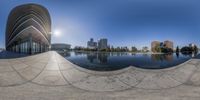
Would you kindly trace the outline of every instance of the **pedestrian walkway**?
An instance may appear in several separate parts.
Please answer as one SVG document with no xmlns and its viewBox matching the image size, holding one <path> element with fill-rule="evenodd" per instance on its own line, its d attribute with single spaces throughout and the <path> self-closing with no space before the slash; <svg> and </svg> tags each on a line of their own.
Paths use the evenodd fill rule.
<svg viewBox="0 0 200 100">
<path fill-rule="evenodd" d="M 180 65 L 166 69 L 156 70 L 141 69 L 131 66 L 121 70 L 101 72 L 88 70 L 74 64 L 68 61 L 57 53 L 53 51 L 48 52 L 35 55 L 17 58 L 9 59 L 0 59 L 0 100 L 61 100 L 65 99 L 76 100 L 89 100 L 87 99 L 96 100 L 112 100 L 116 99 L 123 100 L 127 99 L 132 100 L 134 99 L 139 100 L 192 100 L 200 100 L 200 59 L 192 59 Z"/>
</svg>

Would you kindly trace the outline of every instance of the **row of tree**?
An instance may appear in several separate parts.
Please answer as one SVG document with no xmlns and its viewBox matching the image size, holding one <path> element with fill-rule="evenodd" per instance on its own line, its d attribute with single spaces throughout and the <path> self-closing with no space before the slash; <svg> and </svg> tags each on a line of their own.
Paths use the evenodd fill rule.
<svg viewBox="0 0 200 100">
<path fill-rule="evenodd" d="M 98 51 L 113 52 L 130 52 L 128 51 L 135 52 L 149 52 L 148 47 L 146 47 L 146 46 L 141 49 L 143 50 L 138 50 L 137 48 L 133 46 L 133 48 L 132 46 L 130 51 L 128 47 L 117 47 L 115 48 L 113 47 L 100 50 L 96 49 L 92 49 L 81 47 L 75 47 L 74 50 L 85 51 Z M 190 46 L 185 46 L 180 49 L 179 48 L 177 45 L 176 50 L 175 52 L 177 53 L 181 52 L 182 53 L 189 53 L 196 52 L 194 53 L 198 52 L 198 50 L 197 46 L 189 47 Z M 173 49 L 165 47 L 159 48 L 161 47 L 157 47 L 155 48 L 156 52 L 168 53 L 172 53 L 174 52 Z"/>
<path fill-rule="evenodd" d="M 192 52 L 197 53 L 198 51 L 198 47 L 196 45 L 192 47 L 188 46 L 185 46 L 180 49 L 179 48 L 177 45 L 176 52 L 177 53 L 179 53 L 180 52 L 184 54 L 190 53 L 194 53 Z"/>
<path fill-rule="evenodd" d="M 180 52 L 184 54 L 189 53 L 197 53 L 198 51 L 198 49 L 196 45 L 192 47 L 188 46 L 185 46 L 180 49 L 179 49 L 178 45 L 175 52 L 178 53 Z M 165 53 L 173 53 L 174 52 L 173 49 L 165 47 L 161 47 L 163 48 L 156 48 L 154 49 L 158 52 Z"/>
<path fill-rule="evenodd" d="M 98 51 L 113 52 L 149 52 L 148 47 L 146 47 L 146 46 L 141 49 L 143 50 L 139 50 L 135 47 L 131 47 L 131 51 L 128 47 L 117 47 L 115 48 L 112 46 L 105 49 L 98 50 L 97 48 L 91 49 L 92 48 L 87 48 L 79 46 L 78 46 L 74 48 L 74 50 L 81 51 Z"/>
<path fill-rule="evenodd" d="M 111 47 L 110 49 L 110 47 L 103 49 L 98 50 L 97 48 L 91 49 L 92 48 L 79 47 L 75 47 L 74 50 L 83 51 L 99 51 L 112 52 L 128 52 L 129 51 L 128 47 L 115 47 L 117 48 Z"/>
</svg>

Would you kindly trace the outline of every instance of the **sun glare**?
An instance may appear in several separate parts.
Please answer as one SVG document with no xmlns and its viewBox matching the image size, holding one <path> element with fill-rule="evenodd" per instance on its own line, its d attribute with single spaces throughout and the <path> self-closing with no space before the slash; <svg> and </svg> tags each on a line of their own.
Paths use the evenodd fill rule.
<svg viewBox="0 0 200 100">
<path fill-rule="evenodd" d="M 61 35 L 61 31 L 59 30 L 55 30 L 53 34 L 58 37 L 59 36 Z"/>
</svg>

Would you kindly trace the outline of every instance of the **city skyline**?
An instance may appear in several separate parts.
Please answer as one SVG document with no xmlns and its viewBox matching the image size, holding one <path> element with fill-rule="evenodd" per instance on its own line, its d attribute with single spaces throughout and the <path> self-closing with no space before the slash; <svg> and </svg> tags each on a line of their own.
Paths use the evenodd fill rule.
<svg viewBox="0 0 200 100">
<path fill-rule="evenodd" d="M 110 44 L 108 39 L 106 38 L 101 38 L 97 40 L 95 40 L 92 38 L 90 38 L 87 42 L 87 46 L 80 46 L 76 45 L 75 47 L 82 47 L 86 48 L 86 47 L 90 49 L 93 49 L 98 48 L 98 42 L 103 39 L 106 39 L 107 43 L 106 42 L 108 48 L 109 47 L 117 47 L 115 48 L 120 47 L 128 47 L 130 49 L 133 47 L 135 47 L 134 45 L 129 47 L 125 45 L 115 46 L 114 46 L 111 44 Z M 142 48 L 137 48 L 136 46 L 137 49 L 143 49 L 144 47 L 148 47 L 149 50 L 151 50 L 153 44 L 151 43 L 157 42 L 154 44 L 158 44 L 157 43 L 161 46 L 162 43 L 162 47 L 164 45 L 167 45 L 165 46 L 172 49 L 176 49 L 178 47 L 176 46 L 181 47 L 184 47 L 190 45 L 188 46 L 193 45 L 197 45 L 193 43 L 189 43 L 185 45 L 182 46 L 177 45 L 177 46 L 172 45 L 174 44 L 174 42 L 170 40 L 166 40 L 162 41 L 153 40 L 152 42 L 151 40 L 150 46 L 144 45 L 142 45 Z"/>
<path fill-rule="evenodd" d="M 181 2 L 177 0 L 162 1 L 154 0 L 148 2 L 144 0 L 128 1 L 95 1 L 86 1 L 82 2 L 78 0 L 73 1 L 69 0 L 48 1 L 42 0 L 24 0 L 18 1 L 2 0 L 0 3 L 1 8 L 0 11 L 1 16 L 0 21 L 0 48 L 5 48 L 5 36 L 6 22 L 9 12 L 16 6 L 23 4 L 30 3 L 34 3 L 42 5 L 48 9 L 51 16 L 52 22 L 52 43 L 64 43 L 71 44 L 72 47 L 77 46 L 86 46 L 87 42 L 90 38 L 94 38 L 95 41 L 101 38 L 107 38 L 110 45 L 116 46 L 129 46 L 127 47 L 135 46 L 138 48 L 142 48 L 143 46 L 147 46 L 150 48 L 152 41 L 162 41 L 169 40 L 174 42 L 174 47 L 179 46 L 185 46 L 191 43 L 197 44 L 199 46 L 200 41 L 199 36 L 200 38 L 200 11 L 197 10 L 200 9 L 198 5 L 199 1 L 183 1 Z M 60 36 L 55 34 L 59 30 Z"/>
</svg>

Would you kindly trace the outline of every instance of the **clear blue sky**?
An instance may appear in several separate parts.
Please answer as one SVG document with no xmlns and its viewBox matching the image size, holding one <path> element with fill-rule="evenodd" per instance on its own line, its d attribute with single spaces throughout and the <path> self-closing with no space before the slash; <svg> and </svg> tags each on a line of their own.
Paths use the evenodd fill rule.
<svg viewBox="0 0 200 100">
<path fill-rule="evenodd" d="M 37 3 L 46 7 L 49 11 L 51 16 L 52 22 L 52 34 L 55 30 L 59 30 L 62 34 L 59 36 L 52 35 L 52 43 L 59 42 L 67 43 L 73 46 L 79 45 L 82 46 L 86 46 L 87 41 L 92 37 L 96 40 L 100 38 L 108 38 L 109 44 L 116 46 L 135 46 L 139 48 L 143 46 L 150 46 L 151 41 L 156 40 L 164 41 L 165 40 L 169 40 L 173 41 L 175 46 L 178 45 L 182 46 L 187 45 L 190 43 L 196 43 L 199 47 L 200 43 L 200 0 L 0 0 L 0 47 L 4 47 L 5 41 L 5 30 L 6 22 L 8 15 L 12 8 L 18 5 L 28 3 Z"/>
</svg>

